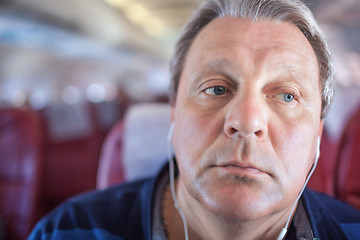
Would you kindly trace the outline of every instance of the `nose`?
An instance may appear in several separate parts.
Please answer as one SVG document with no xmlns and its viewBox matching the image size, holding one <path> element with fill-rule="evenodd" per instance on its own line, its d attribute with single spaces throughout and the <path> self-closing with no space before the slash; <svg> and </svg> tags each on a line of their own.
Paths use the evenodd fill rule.
<svg viewBox="0 0 360 240">
<path fill-rule="evenodd" d="M 241 99 L 237 100 L 233 99 L 234 101 L 231 105 L 230 103 L 225 117 L 224 130 L 225 134 L 229 137 L 234 139 L 238 138 L 242 138 L 247 139 L 253 137 L 257 140 L 260 141 L 266 138 L 268 133 L 268 123 L 267 119 L 266 106 L 261 99 L 251 98 L 253 99 L 247 98 L 249 99 Z"/>
</svg>

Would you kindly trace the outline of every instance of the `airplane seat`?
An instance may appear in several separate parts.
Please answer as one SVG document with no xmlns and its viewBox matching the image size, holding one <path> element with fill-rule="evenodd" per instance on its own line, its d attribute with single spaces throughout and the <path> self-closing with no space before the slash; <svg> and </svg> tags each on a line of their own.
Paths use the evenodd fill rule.
<svg viewBox="0 0 360 240">
<path fill-rule="evenodd" d="M 115 184 L 120 183 L 125 181 L 123 162 L 122 156 L 123 146 L 124 124 L 121 119 L 111 130 L 104 142 L 101 152 L 99 163 L 97 178 L 97 188 L 102 189 Z"/>
<path fill-rule="evenodd" d="M 351 118 L 348 122 L 341 138 L 340 143 L 339 150 L 337 156 L 337 165 L 336 167 L 337 171 L 335 177 L 336 178 L 335 193 L 337 198 L 346 202 L 358 209 L 360 209 L 360 174 L 358 173 L 360 170 L 360 104 L 357 111 Z"/>
<path fill-rule="evenodd" d="M 40 183 L 41 179 L 40 176 L 42 161 L 41 144 L 42 138 L 39 120 L 37 115 L 33 111 L 14 108 L 0 109 L 0 197 L 0 220 L 5 227 L 5 239 L 12 240 L 26 239 L 36 220 L 37 215 Z"/>
<path fill-rule="evenodd" d="M 42 110 L 42 114 L 44 125 L 45 138 L 44 151 L 44 170 L 42 174 L 43 180 L 42 189 L 41 204 L 43 215 L 68 198 L 77 194 L 88 190 L 95 189 L 96 185 L 96 178 L 98 163 L 98 159 L 100 154 L 101 146 L 103 140 L 97 129 L 92 117 L 88 103 L 72 105 L 61 103 L 55 103 Z"/>
<path fill-rule="evenodd" d="M 121 101 L 102 101 L 104 102 L 94 103 L 90 103 L 89 105 L 91 113 L 93 120 L 96 124 L 97 129 L 102 133 L 106 134 L 123 116 L 122 116 L 126 109 L 126 103 L 122 103 Z"/>
<path fill-rule="evenodd" d="M 334 190 L 335 182 L 334 178 L 335 174 L 336 157 L 338 145 L 338 141 L 335 141 L 330 138 L 325 128 L 324 128 L 321 140 L 320 151 L 320 155 L 317 166 L 312 176 L 309 181 L 307 186 L 312 189 L 320 192 L 325 193 L 330 196 L 335 196 Z"/>
<path fill-rule="evenodd" d="M 167 160 L 167 136 L 170 125 L 170 105 L 167 103 L 143 103 L 130 106 L 125 115 L 123 122 L 118 123 L 110 132 L 103 147 L 101 157 L 99 161 L 99 168 L 97 182 L 97 187 L 101 189 L 115 184 L 121 182 L 134 180 L 151 176 L 155 174 Z"/>
</svg>

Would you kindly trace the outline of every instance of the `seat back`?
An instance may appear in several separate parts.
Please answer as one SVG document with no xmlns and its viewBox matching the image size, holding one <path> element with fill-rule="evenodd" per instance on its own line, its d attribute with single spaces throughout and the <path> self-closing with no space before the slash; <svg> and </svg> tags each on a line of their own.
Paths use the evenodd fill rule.
<svg viewBox="0 0 360 240">
<path fill-rule="evenodd" d="M 357 172 L 360 171 L 360 104 L 358 110 L 349 121 L 341 138 L 338 152 L 337 157 L 336 175 L 335 176 L 336 180 L 335 191 L 336 197 L 350 204 L 360 210 L 360 174 Z"/>
<path fill-rule="evenodd" d="M 106 140 L 102 150 L 98 172 L 97 187 L 102 188 L 124 181 L 130 181 L 154 175 L 167 160 L 167 135 L 170 125 L 170 108 L 169 104 L 163 103 L 145 103 L 131 106 L 128 110 L 123 121 L 117 124 L 111 131 Z"/>
<path fill-rule="evenodd" d="M 35 113 L 18 109 L 12 108 L 10 109 L 0 109 L 0 205 L 0 220 L 5 226 L 6 235 L 5 239 L 25 239 L 33 226 L 36 217 L 38 204 L 40 181 L 40 174 L 42 162 L 41 159 L 41 133 L 38 119 Z"/>
<path fill-rule="evenodd" d="M 98 129 L 91 114 L 91 109 L 87 103 L 80 103 L 76 105 L 71 105 L 63 103 L 55 103 L 45 108 L 41 111 L 45 135 L 44 152 L 44 165 L 41 201 L 42 214 L 46 213 L 68 198 L 82 192 L 96 188 L 96 177 L 103 136 Z"/>
<path fill-rule="evenodd" d="M 320 155 L 316 169 L 309 182 L 307 186 L 312 189 L 321 192 L 325 193 L 330 196 L 335 196 L 334 190 L 335 182 L 335 169 L 337 160 L 336 155 L 337 154 L 338 142 L 331 139 L 328 135 L 327 129 L 325 128 L 322 136 L 320 148 Z"/>
<path fill-rule="evenodd" d="M 122 152 L 123 152 L 124 124 L 121 119 L 111 130 L 109 134 L 106 138 L 101 151 L 97 176 L 97 189 L 103 189 L 114 184 L 123 182 L 125 181 L 125 177 Z"/>
</svg>

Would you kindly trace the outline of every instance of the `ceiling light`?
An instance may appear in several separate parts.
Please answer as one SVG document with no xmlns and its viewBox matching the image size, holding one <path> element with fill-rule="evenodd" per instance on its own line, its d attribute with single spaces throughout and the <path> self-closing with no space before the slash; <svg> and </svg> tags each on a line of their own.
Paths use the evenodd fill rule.
<svg viewBox="0 0 360 240">
<path fill-rule="evenodd" d="M 73 86 L 68 86 L 63 90 L 62 95 L 63 102 L 64 102 L 71 105 L 73 104 L 77 104 L 80 101 L 81 97 L 80 90 L 77 88 Z"/>
<path fill-rule="evenodd" d="M 90 102 L 97 103 L 104 101 L 104 100 L 106 96 L 106 91 L 104 87 L 100 84 L 95 83 L 93 84 L 92 84 L 87 88 L 86 93 L 87 97 Z"/>
<path fill-rule="evenodd" d="M 138 24 L 141 24 L 145 19 L 149 17 L 149 14 L 147 10 L 139 4 L 135 3 L 131 3 L 131 4 L 126 5 L 124 9 L 126 17 L 127 17 L 132 21 Z"/>
<path fill-rule="evenodd" d="M 120 7 L 119 8 L 124 6 L 130 1 L 128 0 L 105 0 L 108 4 L 116 7 Z"/>
<path fill-rule="evenodd" d="M 157 18 L 153 17 L 149 17 L 147 20 L 147 21 L 144 22 L 143 27 L 147 34 L 151 35 L 152 36 L 162 36 L 165 31 L 165 27 L 164 23 Z"/>
</svg>

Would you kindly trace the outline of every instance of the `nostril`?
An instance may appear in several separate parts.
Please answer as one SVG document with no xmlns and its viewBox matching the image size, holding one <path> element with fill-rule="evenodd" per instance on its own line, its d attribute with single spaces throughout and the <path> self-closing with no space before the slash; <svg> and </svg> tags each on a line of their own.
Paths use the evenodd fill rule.
<svg viewBox="0 0 360 240">
<path fill-rule="evenodd" d="M 228 136 L 231 137 L 235 136 L 238 131 L 236 128 L 230 127 L 232 128 L 228 128 L 227 131 L 225 131 Z"/>
<path fill-rule="evenodd" d="M 265 131 L 259 130 L 255 132 L 255 134 L 258 138 L 262 138 L 264 136 L 264 132 Z"/>
<path fill-rule="evenodd" d="M 239 131 L 235 128 L 231 128 L 230 131 L 231 136 L 232 135 L 236 133 L 237 132 Z"/>
</svg>

